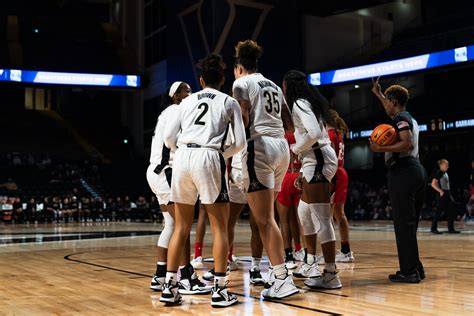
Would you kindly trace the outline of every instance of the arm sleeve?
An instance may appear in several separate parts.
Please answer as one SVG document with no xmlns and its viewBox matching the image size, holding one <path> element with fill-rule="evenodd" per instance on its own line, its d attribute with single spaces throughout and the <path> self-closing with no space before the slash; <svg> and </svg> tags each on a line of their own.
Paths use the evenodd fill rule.
<svg viewBox="0 0 474 316">
<path fill-rule="evenodd" d="M 176 150 L 178 137 L 177 136 L 181 128 L 181 106 L 177 110 L 173 111 L 166 116 L 166 122 L 169 122 L 164 130 L 163 137 L 165 146 L 173 150 Z"/>
<path fill-rule="evenodd" d="M 234 138 L 234 142 L 228 147 L 226 149 L 223 154 L 225 159 L 227 159 L 236 154 L 244 148 L 246 144 L 246 138 L 244 125 L 240 108 L 239 104 L 236 100 L 232 100 L 229 107 L 230 111 L 229 112 L 231 128 L 232 128 Z"/>
<path fill-rule="evenodd" d="M 295 102 L 293 109 L 294 113 L 298 116 L 301 121 L 306 132 L 300 140 L 293 146 L 292 150 L 295 154 L 299 154 L 304 151 L 312 147 L 321 137 L 322 132 L 319 123 L 311 109 L 308 103 L 300 100 L 299 102 Z"/>
<path fill-rule="evenodd" d="M 249 91 L 248 82 L 245 80 L 236 80 L 233 85 L 233 97 L 237 100 L 241 101 L 242 100 L 246 101 L 250 101 L 250 95 Z"/>
</svg>

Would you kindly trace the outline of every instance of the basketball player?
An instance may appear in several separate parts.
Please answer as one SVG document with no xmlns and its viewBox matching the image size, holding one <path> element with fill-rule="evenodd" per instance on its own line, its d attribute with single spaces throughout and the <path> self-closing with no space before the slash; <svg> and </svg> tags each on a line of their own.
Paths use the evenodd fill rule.
<svg viewBox="0 0 474 316">
<path fill-rule="evenodd" d="M 295 239 L 295 247 L 297 252 L 302 248 L 296 240 L 299 240 L 299 228 L 294 235 L 291 229 L 291 217 L 297 212 L 301 191 L 294 185 L 298 177 L 299 177 L 301 164 L 295 154 L 290 156 L 291 161 L 282 183 L 282 188 L 280 192 L 278 192 L 276 205 L 280 221 L 281 230 L 285 251 L 285 257 L 286 267 L 289 269 L 295 269 L 297 266 L 293 253 L 292 242 L 293 236 Z M 290 145 L 296 143 L 295 138 L 293 133 L 286 133 L 285 137 Z"/>
<path fill-rule="evenodd" d="M 168 97 L 164 104 L 168 107 L 159 116 L 152 141 L 151 148 L 150 164 L 147 170 L 147 179 L 152 191 L 156 194 L 164 220 L 164 228 L 159 238 L 157 246 L 158 252 L 158 260 L 155 274 L 152 279 L 150 287 L 152 290 L 159 291 L 163 289 L 167 268 L 166 264 L 169 241 L 174 229 L 174 209 L 173 204 L 170 199 L 172 167 L 174 152 L 164 145 L 164 132 L 168 123 L 176 119 L 176 114 L 178 107 L 182 100 L 191 94 L 191 90 L 188 84 L 183 82 L 175 82 L 169 89 Z M 182 251 L 180 262 L 181 266 L 180 272 L 181 276 L 179 284 L 179 290 L 181 294 L 203 294 L 211 292 L 211 287 L 207 286 L 198 279 L 192 267 L 189 262 L 189 237 Z"/>
<path fill-rule="evenodd" d="M 228 160 L 228 167 L 230 167 L 229 177 L 229 187 L 230 213 L 228 225 L 229 250 L 228 259 L 228 268 L 231 272 L 239 269 L 236 261 L 233 257 L 233 249 L 235 226 L 238 218 L 245 204 L 247 204 L 246 191 L 248 184 L 247 172 L 242 171 L 246 168 L 242 163 L 242 158 L 246 153 L 246 147 L 241 151 Z M 258 228 L 255 224 L 252 215 L 250 219 L 251 235 L 251 250 L 252 258 L 251 267 L 249 271 L 250 283 L 254 285 L 266 285 L 265 281 L 262 276 L 260 270 L 260 264 L 262 256 L 263 248 L 259 234 Z M 214 268 L 202 275 L 205 280 L 210 281 L 214 279 Z M 228 136 L 232 136 L 231 132 Z"/>
<path fill-rule="evenodd" d="M 291 149 L 294 154 L 299 156 L 302 163 L 302 194 L 298 209 L 298 214 L 302 224 L 308 251 L 307 260 L 300 270 L 299 276 L 307 278 L 303 284 L 311 288 L 337 289 L 342 287 L 335 262 L 335 234 L 332 222 L 332 215 L 330 203 L 331 189 L 330 183 L 337 170 L 337 157 L 327 133 L 327 125 L 333 125 L 333 118 L 329 110 L 329 103 L 319 92 L 316 88 L 310 86 L 304 73 L 292 69 L 284 77 L 283 89 L 291 109 L 295 128 L 296 143 Z M 325 261 L 325 268 L 322 277 L 319 270 L 316 255 L 316 239 L 319 233 L 321 246 Z"/>
<path fill-rule="evenodd" d="M 446 159 L 442 159 L 438 161 L 438 165 L 439 169 L 436 174 L 432 180 L 431 185 L 433 189 L 439 193 L 439 199 L 437 207 L 432 219 L 431 232 L 435 234 L 441 234 L 437 228 L 439 217 L 441 212 L 445 210 L 447 217 L 448 229 L 448 233 L 455 234 L 460 232 L 455 230 L 454 226 L 455 214 L 455 210 L 452 202 L 453 198 L 450 192 L 450 186 L 449 177 L 447 172 L 449 168 L 449 163 Z"/>
<path fill-rule="evenodd" d="M 181 245 L 185 242 L 191 230 L 194 217 L 194 206 L 198 197 L 206 209 L 210 222 L 213 235 L 213 251 L 215 274 L 211 305 L 215 307 L 226 307 L 237 303 L 236 296 L 228 293 L 226 276 L 228 247 L 227 225 L 229 216 L 229 199 L 227 185 L 225 160 L 243 149 L 245 145 L 245 132 L 239 105 L 235 99 L 219 91 L 224 82 L 224 73 L 225 65 L 219 55 L 212 54 L 199 62 L 201 91 L 185 99 L 180 106 L 177 120 L 169 122 L 170 126 L 165 132 L 165 144 L 173 149 L 178 148 L 174 157 L 173 180 L 171 186 L 171 200 L 175 202 L 176 227 L 169 244 L 166 280 L 160 300 L 166 304 L 180 304 L 182 300 L 178 292 L 177 273 Z M 234 132 L 235 142 L 224 150 L 224 146 L 229 124 Z"/>
<path fill-rule="evenodd" d="M 400 269 L 394 274 L 389 275 L 389 280 L 393 282 L 418 283 L 425 278 L 424 269 L 419 257 L 416 231 L 426 189 L 427 178 L 426 171 L 419 161 L 418 148 L 419 127 L 417 122 L 406 110 L 409 94 L 407 89 L 399 85 L 392 85 L 382 93 L 379 78 L 372 79 L 373 83 L 372 91 L 382 104 L 387 115 L 392 119 L 392 123 L 398 133 L 399 141 L 392 145 L 382 146 L 370 141 L 370 147 L 373 152 L 385 152 L 385 164 L 389 170 L 388 175 L 388 189 L 393 211 L 393 217 Z"/>
<path fill-rule="evenodd" d="M 346 201 L 348 186 L 348 175 L 344 167 L 344 144 L 343 137 L 349 130 L 346 124 L 336 111 L 330 110 L 333 117 L 334 126 L 328 126 L 328 134 L 334 149 L 338 158 L 338 168 L 335 177 L 333 178 L 334 188 L 334 197 L 331 205 L 334 218 L 339 226 L 339 230 L 341 242 L 341 250 L 336 255 L 336 262 L 341 262 L 346 263 L 355 261 L 352 250 L 350 249 L 349 236 L 349 224 L 344 210 L 344 206 Z"/>
<path fill-rule="evenodd" d="M 280 88 L 257 71 L 257 63 L 263 52 L 262 48 L 254 41 L 247 40 L 238 43 L 235 48 L 236 52 L 235 56 L 234 75 L 236 79 L 233 85 L 233 95 L 240 103 L 244 123 L 247 128 L 247 148 L 248 156 L 241 158 L 247 162 L 247 170 L 250 184 L 247 192 L 247 200 L 260 232 L 260 236 L 273 268 L 273 274 L 275 281 L 270 280 L 271 287 L 262 291 L 263 299 L 275 298 L 279 299 L 293 295 L 299 292 L 287 270 L 282 252 L 284 248 L 281 234 L 274 217 L 274 202 L 279 191 L 289 163 L 289 150 L 287 142 L 284 138 L 285 127 L 290 130 L 293 128 L 290 113 Z"/>
</svg>

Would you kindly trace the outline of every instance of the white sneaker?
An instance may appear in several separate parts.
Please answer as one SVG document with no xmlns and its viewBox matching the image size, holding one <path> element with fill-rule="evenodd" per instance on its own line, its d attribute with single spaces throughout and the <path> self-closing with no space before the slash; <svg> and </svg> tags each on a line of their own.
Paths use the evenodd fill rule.
<svg viewBox="0 0 474 316">
<path fill-rule="evenodd" d="M 216 287 L 218 286 L 212 287 L 211 293 L 212 291 L 211 298 L 211 306 L 214 307 L 227 307 L 235 304 L 238 303 L 237 297 L 234 295 L 228 292 L 227 283 L 226 286 L 222 287 Z"/>
<path fill-rule="evenodd" d="M 161 277 L 159 278 L 155 275 L 153 275 L 150 286 L 150 290 L 151 289 L 155 291 L 162 291 L 164 283 L 165 283 L 165 277 Z"/>
<path fill-rule="evenodd" d="M 207 281 L 213 281 L 214 279 L 214 269 L 211 269 L 207 271 L 203 274 L 203 279 Z"/>
<path fill-rule="evenodd" d="M 236 261 L 231 261 L 233 262 L 228 262 L 228 266 L 230 270 L 231 271 L 235 271 L 239 270 L 239 267 Z"/>
<path fill-rule="evenodd" d="M 296 264 L 295 260 L 290 260 L 285 263 L 287 269 L 290 270 L 295 269 L 297 268 L 297 264 Z"/>
<path fill-rule="evenodd" d="M 305 254 L 304 249 L 300 249 L 299 251 L 295 251 L 293 254 L 294 259 L 297 261 L 302 261 L 300 262 L 304 261 Z"/>
<path fill-rule="evenodd" d="M 320 256 L 316 256 L 316 261 L 318 264 L 319 265 L 323 265 L 325 264 L 324 255 L 318 255 Z"/>
<path fill-rule="evenodd" d="M 173 285 L 170 283 L 165 283 L 163 287 L 162 293 L 160 298 L 160 302 L 162 302 L 168 305 L 180 305 L 182 302 L 182 298 L 180 294 L 179 295 L 178 285 Z"/>
<path fill-rule="evenodd" d="M 297 278 L 317 278 L 321 276 L 322 274 L 317 264 L 315 262 L 311 265 L 304 263 L 300 268 L 298 271 L 293 272 L 293 276 Z"/>
<path fill-rule="evenodd" d="M 214 267 L 203 274 L 203 279 L 207 281 L 213 281 L 214 279 L 214 272 L 215 274 Z M 227 276 L 230 272 L 230 268 L 228 264 L 226 272 Z"/>
<path fill-rule="evenodd" d="M 213 286 L 207 285 L 199 280 L 196 275 L 196 277 L 195 278 L 187 279 L 182 279 L 178 282 L 179 286 L 179 293 L 184 295 L 205 294 L 210 293 Z"/>
<path fill-rule="evenodd" d="M 354 262 L 355 259 L 353 255 L 353 253 L 351 250 L 349 253 L 345 254 L 339 251 L 338 251 L 335 258 L 335 262 L 346 263 Z"/>
<path fill-rule="evenodd" d="M 271 288 L 275 281 L 275 276 L 273 270 L 273 268 L 269 268 L 269 271 L 267 280 L 264 285 L 264 288 L 267 289 Z"/>
<path fill-rule="evenodd" d="M 200 256 L 191 260 L 191 264 L 195 270 L 199 270 L 203 268 L 203 258 Z"/>
<path fill-rule="evenodd" d="M 342 286 L 339 276 L 337 271 L 333 273 L 328 271 L 324 270 L 322 277 L 317 278 L 313 278 L 305 280 L 304 283 L 306 286 L 312 289 L 340 289 Z"/>
<path fill-rule="evenodd" d="M 281 280 L 281 279 L 276 278 L 272 286 L 269 288 L 262 291 L 261 294 L 264 299 L 282 299 L 298 293 L 300 292 L 294 283 L 291 275 L 288 275 L 285 279 Z"/>
</svg>

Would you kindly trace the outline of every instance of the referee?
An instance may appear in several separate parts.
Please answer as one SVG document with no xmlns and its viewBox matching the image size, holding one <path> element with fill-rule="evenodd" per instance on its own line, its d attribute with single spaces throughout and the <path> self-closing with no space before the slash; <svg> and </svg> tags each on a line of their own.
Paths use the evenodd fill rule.
<svg viewBox="0 0 474 316">
<path fill-rule="evenodd" d="M 441 234 L 441 232 L 437 230 L 439 217 L 441 212 L 444 211 L 446 212 L 448 227 L 448 233 L 455 234 L 460 232 L 455 230 L 454 225 L 455 215 L 456 217 L 454 206 L 452 202 L 453 198 L 450 192 L 450 184 L 449 177 L 447 172 L 449 168 L 449 163 L 446 159 L 442 159 L 438 161 L 438 165 L 439 169 L 432 180 L 431 185 L 433 189 L 439 193 L 439 197 L 437 209 L 433 215 L 431 228 L 431 232 L 435 234 Z"/>
<path fill-rule="evenodd" d="M 425 278 L 423 266 L 419 258 L 416 231 L 427 185 L 426 171 L 418 159 L 418 151 L 419 127 L 417 122 L 406 110 L 409 94 L 407 89 L 399 85 L 392 85 L 382 93 L 378 77 L 373 83 L 372 91 L 381 102 L 387 115 L 392 119 L 392 123 L 398 132 L 399 141 L 393 145 L 381 146 L 371 142 L 370 147 L 373 152 L 385 152 L 385 162 L 388 169 L 388 186 L 393 212 L 393 217 L 400 271 L 389 275 L 389 280 L 393 282 L 418 283 Z"/>
</svg>

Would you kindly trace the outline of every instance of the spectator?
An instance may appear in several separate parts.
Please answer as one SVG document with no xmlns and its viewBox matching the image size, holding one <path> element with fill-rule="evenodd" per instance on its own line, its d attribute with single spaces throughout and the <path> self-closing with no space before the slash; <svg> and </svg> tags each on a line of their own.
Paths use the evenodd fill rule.
<svg viewBox="0 0 474 316">
<path fill-rule="evenodd" d="M 363 208 L 361 204 L 358 204 L 358 206 L 354 212 L 354 219 L 365 219 L 366 214 L 366 210 Z"/>
</svg>

